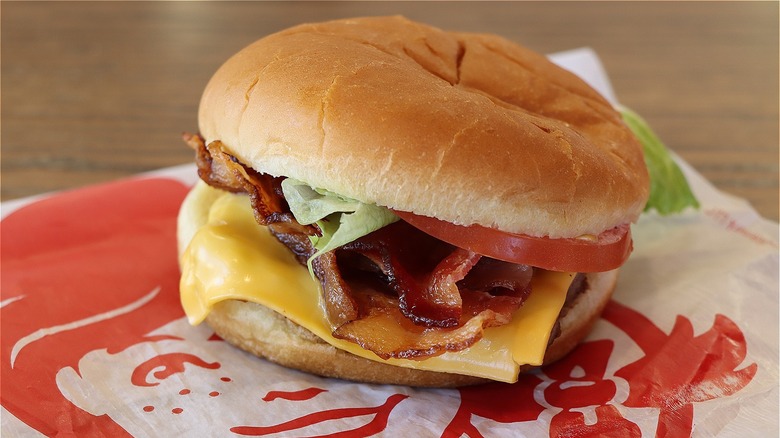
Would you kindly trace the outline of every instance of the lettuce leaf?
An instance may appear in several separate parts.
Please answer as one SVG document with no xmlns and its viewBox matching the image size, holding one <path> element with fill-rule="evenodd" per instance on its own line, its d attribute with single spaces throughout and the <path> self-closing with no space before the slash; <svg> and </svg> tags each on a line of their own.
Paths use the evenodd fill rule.
<svg viewBox="0 0 780 438">
<path fill-rule="evenodd" d="M 316 251 L 309 261 L 324 253 L 353 241 L 400 219 L 388 209 L 383 207 L 364 203 L 321 189 L 315 189 L 300 181 L 288 177 L 282 183 L 282 190 L 293 215 L 299 223 L 306 225 L 316 223 L 322 232 L 322 237 L 315 236 L 311 238 Z"/>
<path fill-rule="evenodd" d="M 645 207 L 645 211 L 656 210 L 659 214 L 666 215 L 680 212 L 688 207 L 698 208 L 699 204 L 679 166 L 675 163 L 665 146 L 645 121 L 638 114 L 627 108 L 621 106 L 620 111 L 624 121 L 640 141 L 643 147 L 645 161 L 650 177 L 650 193 L 648 201 Z"/>
</svg>

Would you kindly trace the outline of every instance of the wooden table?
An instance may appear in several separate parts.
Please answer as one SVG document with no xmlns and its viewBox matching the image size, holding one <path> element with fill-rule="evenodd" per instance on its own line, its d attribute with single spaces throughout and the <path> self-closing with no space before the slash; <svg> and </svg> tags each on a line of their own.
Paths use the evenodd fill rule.
<svg viewBox="0 0 780 438">
<path fill-rule="evenodd" d="M 654 3 L 266 3 L 158 2 L 16 3 L 4 1 L 2 9 L 2 200 L 111 180 L 149 170 L 192 161 L 192 154 L 179 139 L 182 131 L 196 131 L 196 112 L 200 93 L 209 77 L 226 58 L 260 36 L 298 23 L 351 16 L 401 14 L 448 29 L 495 32 L 544 53 L 585 46 L 593 47 L 603 60 L 620 100 L 646 117 L 666 143 L 720 189 L 748 199 L 766 218 L 778 218 L 778 2 Z"/>
</svg>

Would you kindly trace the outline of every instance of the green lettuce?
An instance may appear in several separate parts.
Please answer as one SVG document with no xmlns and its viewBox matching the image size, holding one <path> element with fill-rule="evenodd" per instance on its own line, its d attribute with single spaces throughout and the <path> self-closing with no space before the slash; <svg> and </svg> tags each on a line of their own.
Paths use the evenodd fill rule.
<svg viewBox="0 0 780 438">
<path fill-rule="evenodd" d="M 665 146 L 642 118 L 630 109 L 624 107 L 620 109 L 624 121 L 640 141 L 643 147 L 645 161 L 650 177 L 650 193 L 648 201 L 645 207 L 645 212 L 654 209 L 659 213 L 665 215 L 676 213 L 681 211 L 688 207 L 698 208 L 699 204 L 691 190 L 686 179 L 681 170 L 673 160 Z"/>
<path fill-rule="evenodd" d="M 311 239 L 316 251 L 309 261 L 324 253 L 353 241 L 398 220 L 397 216 L 388 209 L 377 205 L 367 204 L 321 189 L 315 189 L 304 183 L 288 177 L 282 183 L 282 190 L 292 213 L 298 222 L 305 225 L 316 223 L 323 235 L 319 237 L 313 235 Z"/>
</svg>

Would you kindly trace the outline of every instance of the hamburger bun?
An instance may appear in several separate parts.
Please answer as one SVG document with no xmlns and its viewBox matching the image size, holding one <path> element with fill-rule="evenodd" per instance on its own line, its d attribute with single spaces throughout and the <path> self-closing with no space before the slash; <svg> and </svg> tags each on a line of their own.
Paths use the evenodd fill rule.
<svg viewBox="0 0 780 438">
<path fill-rule="evenodd" d="M 218 139 L 240 162 L 262 173 L 293 178 L 362 202 L 433 217 L 460 225 L 477 224 L 513 233 L 560 238 L 596 235 L 615 226 L 636 221 L 648 197 L 648 178 L 639 143 L 615 109 L 577 76 L 553 64 L 543 56 L 495 35 L 452 33 L 397 17 L 376 17 L 301 25 L 263 38 L 237 53 L 218 69 L 205 88 L 199 111 L 199 128 L 207 144 Z"/>
<path fill-rule="evenodd" d="M 498 36 L 447 32 L 399 17 L 374 17 L 300 25 L 266 37 L 246 47 L 221 66 L 206 86 L 199 109 L 199 129 L 205 143 L 219 142 L 231 158 L 261 174 L 293 178 L 313 187 L 366 203 L 466 226 L 475 224 L 507 232 L 554 239 L 590 237 L 637 220 L 646 202 L 650 186 L 640 144 L 612 106 L 578 77 L 531 51 Z M 367 382 L 430 386 L 455 386 L 480 382 L 481 378 L 396 367 L 365 359 L 334 348 L 281 315 L 258 304 L 230 299 L 216 305 L 206 319 L 219 336 L 243 349 L 288 367 L 321 375 Z M 547 364 L 565 355 L 587 334 L 611 296 L 617 277 L 617 270 L 588 275 L 589 290 L 579 295 L 560 320 L 561 334 L 550 344 L 543 361 Z M 209 200 L 193 196 L 186 201 L 180 217 L 180 248 L 184 248 L 207 213 Z"/>
</svg>

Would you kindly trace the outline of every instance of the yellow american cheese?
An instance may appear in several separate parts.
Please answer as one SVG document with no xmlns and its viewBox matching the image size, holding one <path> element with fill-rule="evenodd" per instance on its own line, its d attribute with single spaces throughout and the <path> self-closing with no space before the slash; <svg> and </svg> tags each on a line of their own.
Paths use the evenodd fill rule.
<svg viewBox="0 0 780 438">
<path fill-rule="evenodd" d="M 275 239 L 264 227 L 258 226 L 253 217 L 248 200 L 245 196 L 225 193 L 220 196 L 210 192 L 209 197 L 215 198 L 205 223 L 196 233 L 182 255 L 181 301 L 191 324 L 197 324 L 203 321 L 213 305 L 221 300 L 236 299 L 258 303 L 277 311 L 336 347 L 368 359 L 382 361 L 379 357 L 353 343 L 332 337 L 330 328 L 320 303 L 319 285 L 310 277 L 308 270 L 297 262 L 290 251 Z M 470 348 L 419 361 L 394 359 L 386 361 L 395 365 L 413 368 L 478 376 L 505 382 L 516 382 L 519 366 L 525 364 L 538 365 L 542 362 L 551 330 L 563 304 L 574 274 L 543 271 L 532 279 L 532 294 L 507 325 L 485 329 L 484 338 Z M 201 183 L 195 190 L 214 191 Z"/>
</svg>

